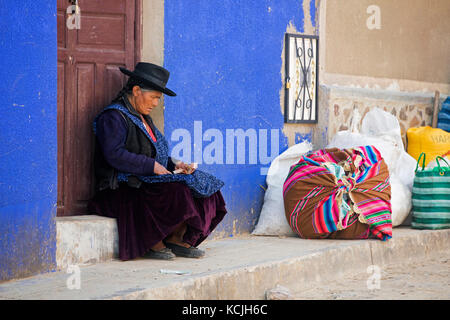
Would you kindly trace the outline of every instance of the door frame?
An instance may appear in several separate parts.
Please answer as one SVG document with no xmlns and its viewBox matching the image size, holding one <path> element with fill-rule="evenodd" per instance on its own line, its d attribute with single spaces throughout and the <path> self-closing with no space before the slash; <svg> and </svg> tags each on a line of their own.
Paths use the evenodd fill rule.
<svg viewBox="0 0 450 320">
<path fill-rule="evenodd" d="M 134 35 L 134 65 L 141 60 L 142 56 L 143 45 L 143 0 L 135 0 L 135 12 Z M 58 141 L 57 172 L 57 202 L 60 198 L 60 191 L 64 192 L 59 185 L 60 183 L 64 184 L 64 173 L 60 168 L 61 164 L 60 157 L 60 152 L 64 152 L 63 150 L 59 150 L 60 143 Z M 66 121 L 58 111 L 57 122 L 57 136 L 58 140 L 64 137 L 64 133 L 60 138 L 59 129 L 61 127 L 60 123 Z M 65 214 L 61 215 L 57 205 L 56 216 L 58 217 L 69 216 Z M 57 96 L 60 89 L 57 85 L 57 90 L 56 94 Z M 60 144 L 64 146 L 64 143 Z M 61 173 L 62 177 L 59 176 Z M 59 106 L 57 105 L 58 110 Z M 57 82 L 59 81 L 57 78 Z M 58 41 L 58 39 L 55 40 Z"/>
<path fill-rule="evenodd" d="M 135 0 L 136 5 L 135 6 L 135 57 L 134 61 L 136 65 L 141 59 L 143 46 L 142 47 L 143 37 L 143 0 Z"/>
</svg>

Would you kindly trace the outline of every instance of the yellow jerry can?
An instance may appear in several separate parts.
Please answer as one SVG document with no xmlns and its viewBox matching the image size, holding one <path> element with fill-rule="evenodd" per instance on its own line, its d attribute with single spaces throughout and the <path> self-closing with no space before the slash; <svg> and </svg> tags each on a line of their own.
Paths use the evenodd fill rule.
<svg viewBox="0 0 450 320">
<path fill-rule="evenodd" d="M 422 152 L 426 153 L 426 157 L 425 166 L 437 156 L 445 156 L 450 150 L 450 133 L 438 128 L 433 128 L 429 126 L 424 127 L 415 127 L 407 129 L 407 153 L 417 160 Z"/>
</svg>

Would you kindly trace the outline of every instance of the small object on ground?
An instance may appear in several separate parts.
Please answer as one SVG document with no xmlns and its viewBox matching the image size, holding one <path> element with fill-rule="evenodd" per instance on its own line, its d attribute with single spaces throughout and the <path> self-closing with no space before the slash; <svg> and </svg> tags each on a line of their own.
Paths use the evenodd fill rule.
<svg viewBox="0 0 450 320">
<path fill-rule="evenodd" d="M 172 251 L 176 256 L 190 258 L 199 258 L 203 257 L 205 253 L 201 250 L 192 246 L 188 248 L 172 243 L 165 243 L 166 246 L 172 250 Z"/>
<path fill-rule="evenodd" d="M 277 285 L 276 287 L 272 289 L 266 290 L 265 294 L 266 300 L 287 300 L 292 299 L 292 296 L 289 289 L 280 285 Z"/>
<path fill-rule="evenodd" d="M 160 273 L 167 274 L 175 274 L 180 275 L 191 274 L 191 271 L 185 270 L 174 270 L 164 269 L 160 269 Z"/>
</svg>

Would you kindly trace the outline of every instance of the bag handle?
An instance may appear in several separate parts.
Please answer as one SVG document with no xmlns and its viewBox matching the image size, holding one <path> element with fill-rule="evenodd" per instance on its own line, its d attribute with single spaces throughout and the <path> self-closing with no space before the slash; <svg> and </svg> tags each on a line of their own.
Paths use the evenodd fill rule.
<svg viewBox="0 0 450 320">
<path fill-rule="evenodd" d="M 444 161 L 447 165 L 448 166 L 450 167 L 449 163 L 445 160 L 446 159 L 440 156 L 437 156 L 436 159 L 437 164 L 439 165 L 438 159 L 439 160 L 440 160 Z"/>
<path fill-rule="evenodd" d="M 442 170 L 440 164 L 439 165 L 439 160 L 440 160 L 444 161 L 447 165 L 449 168 L 450 166 L 446 160 L 442 157 L 440 156 L 436 156 L 436 157 L 435 161 L 436 159 L 437 166 L 439 169 L 439 173 L 440 175 L 444 175 L 444 170 Z"/>
<path fill-rule="evenodd" d="M 425 164 L 426 154 L 423 152 L 422 152 L 419 157 L 417 161 L 415 172 L 417 172 L 420 161 L 420 160 L 422 157 L 423 156 L 422 166 L 422 170 L 424 170 Z"/>
</svg>

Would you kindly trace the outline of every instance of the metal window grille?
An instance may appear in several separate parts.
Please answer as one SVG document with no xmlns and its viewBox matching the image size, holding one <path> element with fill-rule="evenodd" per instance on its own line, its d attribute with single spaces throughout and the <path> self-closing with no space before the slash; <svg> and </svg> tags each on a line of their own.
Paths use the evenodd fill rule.
<svg viewBox="0 0 450 320">
<path fill-rule="evenodd" d="M 285 110 L 284 117 L 285 123 L 317 123 L 318 117 L 318 36 L 291 34 L 286 33 L 285 38 L 285 65 L 286 69 L 285 92 Z"/>
</svg>

